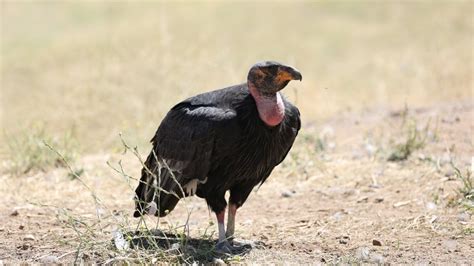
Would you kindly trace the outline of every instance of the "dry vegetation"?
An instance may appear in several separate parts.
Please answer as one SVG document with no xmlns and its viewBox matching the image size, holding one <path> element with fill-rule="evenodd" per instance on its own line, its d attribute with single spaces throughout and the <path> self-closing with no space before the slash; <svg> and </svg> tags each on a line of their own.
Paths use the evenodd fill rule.
<svg viewBox="0 0 474 266">
<path fill-rule="evenodd" d="M 10 2 L 1 3 L 1 46 L 0 144 L 0 186 L 0 262 L 173 262 L 212 261 L 216 256 L 227 262 L 359 263 L 470 263 L 474 253 L 472 212 L 474 208 L 472 165 L 474 117 L 473 89 L 473 3 L 468 1 L 403 2 L 273 3 L 48 3 Z M 190 198 L 164 219 L 132 219 L 133 191 L 141 167 L 139 158 L 148 152 L 148 141 L 165 113 L 176 101 L 203 91 L 243 82 L 249 66 L 261 59 L 273 59 L 294 65 L 304 74 L 303 83 L 291 83 L 284 93 L 302 110 L 303 129 L 286 161 L 275 170 L 268 182 L 252 195 L 238 215 L 237 233 L 240 238 L 256 240 L 259 244 L 242 255 L 220 256 L 212 251 L 217 229 L 202 199 Z M 129 146 L 124 147 L 118 132 Z"/>
</svg>

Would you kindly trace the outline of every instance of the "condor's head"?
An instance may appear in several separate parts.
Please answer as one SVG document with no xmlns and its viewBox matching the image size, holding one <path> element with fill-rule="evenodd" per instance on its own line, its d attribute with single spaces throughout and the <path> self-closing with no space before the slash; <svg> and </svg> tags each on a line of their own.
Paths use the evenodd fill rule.
<svg viewBox="0 0 474 266">
<path fill-rule="evenodd" d="M 263 61 L 265 62 L 260 62 L 252 66 L 248 74 L 248 82 L 249 86 L 255 87 L 261 95 L 269 95 L 274 94 L 279 91 L 283 89 L 291 80 L 302 80 L 302 76 L 300 72 L 296 69 L 290 66 L 284 65 L 280 63 L 272 61 Z"/>
<path fill-rule="evenodd" d="M 258 63 L 251 67 L 248 76 L 248 80 L 247 82 L 249 91 L 255 101 L 260 119 L 268 126 L 273 127 L 279 125 L 285 117 L 285 107 L 283 99 L 279 92 L 281 90 L 292 80 L 302 80 L 302 76 L 300 72 L 293 67 L 285 65 L 272 61 L 267 61 Z"/>
</svg>

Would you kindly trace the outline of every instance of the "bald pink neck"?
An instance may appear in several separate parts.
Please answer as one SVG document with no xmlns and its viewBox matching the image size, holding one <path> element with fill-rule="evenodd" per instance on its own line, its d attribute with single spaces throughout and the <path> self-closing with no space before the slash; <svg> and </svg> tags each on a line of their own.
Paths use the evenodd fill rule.
<svg viewBox="0 0 474 266">
<path fill-rule="evenodd" d="M 256 103 L 259 114 L 260 119 L 267 125 L 272 127 L 277 125 L 281 123 L 284 118 L 285 113 L 285 109 L 284 105 L 283 100 L 279 92 L 271 95 L 263 95 L 258 91 L 254 85 L 249 82 L 248 86 L 250 93 L 253 97 Z"/>
</svg>

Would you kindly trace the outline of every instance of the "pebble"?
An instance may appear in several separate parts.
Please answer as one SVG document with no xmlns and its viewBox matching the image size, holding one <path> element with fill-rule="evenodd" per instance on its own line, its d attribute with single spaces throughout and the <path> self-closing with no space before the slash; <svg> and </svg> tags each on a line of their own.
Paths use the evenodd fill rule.
<svg viewBox="0 0 474 266">
<path fill-rule="evenodd" d="M 331 218 L 337 221 L 339 221 L 343 218 L 344 214 L 345 213 L 343 213 L 339 211 L 335 213 L 335 214 L 331 216 Z"/>
<path fill-rule="evenodd" d="M 287 190 L 285 192 L 284 190 L 281 194 L 281 196 L 287 198 L 292 197 L 295 193 L 295 191 L 291 191 Z"/>
<path fill-rule="evenodd" d="M 454 176 L 455 174 L 455 172 L 451 169 L 449 169 L 445 171 L 444 176 L 449 178 L 450 177 Z"/>
<path fill-rule="evenodd" d="M 120 251 L 127 250 L 129 247 L 129 242 L 125 240 L 124 236 L 123 235 L 120 231 L 121 230 L 114 230 L 112 233 L 115 247 Z"/>
<path fill-rule="evenodd" d="M 457 217 L 458 221 L 463 222 L 469 222 L 470 219 L 470 215 L 468 213 L 464 212 L 459 214 L 458 215 Z"/>
<path fill-rule="evenodd" d="M 218 258 L 214 258 L 213 261 L 214 264 L 217 265 L 226 265 L 226 264 L 222 259 Z"/>
<path fill-rule="evenodd" d="M 19 228 L 21 230 L 22 230 L 26 227 L 23 225 L 19 225 L 18 229 Z"/>
<path fill-rule="evenodd" d="M 367 260 L 369 259 L 369 255 L 370 253 L 369 248 L 365 247 L 361 247 L 356 250 L 356 254 L 355 255 L 357 259 L 362 260 Z"/>
<path fill-rule="evenodd" d="M 357 203 L 368 202 L 368 197 L 366 196 L 364 196 L 360 198 L 357 200 Z"/>
<path fill-rule="evenodd" d="M 379 264 L 383 264 L 384 262 L 384 257 L 380 254 L 376 253 L 372 253 L 371 255 L 370 253 L 370 260 L 374 263 Z"/>
<path fill-rule="evenodd" d="M 40 263 L 49 264 L 55 264 L 59 263 L 59 260 L 57 256 L 50 255 L 46 255 L 46 256 L 41 257 L 39 260 Z"/>
<path fill-rule="evenodd" d="M 339 238 L 339 243 L 342 244 L 348 244 L 348 243 L 350 239 L 350 237 L 348 236 L 343 236 Z"/>
<path fill-rule="evenodd" d="M 175 243 L 171 245 L 170 250 L 179 250 L 181 246 L 180 243 Z"/>
<path fill-rule="evenodd" d="M 30 244 L 26 243 L 23 244 L 19 246 L 16 247 L 19 249 L 24 250 L 28 250 L 31 246 Z"/>
<path fill-rule="evenodd" d="M 426 205 L 426 208 L 429 210 L 433 210 L 437 209 L 437 205 L 436 204 L 432 202 L 428 202 Z"/>
<path fill-rule="evenodd" d="M 411 201 L 405 201 L 401 202 L 398 202 L 394 204 L 393 203 L 393 207 L 397 208 L 403 206 L 407 205 L 411 203 Z"/>
<path fill-rule="evenodd" d="M 375 203 L 380 203 L 384 201 L 384 198 L 380 197 L 376 198 L 374 200 Z"/>
<path fill-rule="evenodd" d="M 382 245 L 381 241 L 377 240 L 378 239 L 373 239 L 372 242 L 373 245 L 376 246 L 382 246 Z"/>
<path fill-rule="evenodd" d="M 18 210 L 14 209 L 16 210 L 13 210 L 10 214 L 10 216 L 18 216 L 19 214 Z"/>
<path fill-rule="evenodd" d="M 29 234 L 27 236 L 26 234 L 23 238 L 23 240 L 28 241 L 35 241 L 35 237 L 33 235 Z"/>
</svg>

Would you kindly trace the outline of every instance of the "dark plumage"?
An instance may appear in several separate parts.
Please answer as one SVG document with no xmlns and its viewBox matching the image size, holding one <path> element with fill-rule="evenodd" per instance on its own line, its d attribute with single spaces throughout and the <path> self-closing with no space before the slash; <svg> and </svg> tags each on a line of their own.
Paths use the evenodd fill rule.
<svg viewBox="0 0 474 266">
<path fill-rule="evenodd" d="M 254 187 L 265 182 L 275 166 L 282 162 L 289 151 L 300 128 L 300 116 L 297 108 L 280 95 L 278 91 L 284 88 L 291 79 L 301 79 L 301 74 L 293 68 L 274 62 L 264 62 L 255 65 L 250 70 L 247 83 L 201 94 L 187 99 L 174 106 L 164 118 L 152 140 L 153 148 L 145 163 L 140 182 L 136 190 L 136 217 L 148 212 L 156 206 L 158 210 L 157 215 L 163 216 L 173 210 L 180 198 L 193 193 L 192 185 L 196 183 L 195 194 L 205 199 L 210 208 L 217 214 L 219 224 L 223 223 L 224 213 L 227 203 L 224 196 L 226 191 L 230 190 L 229 224 L 232 218 L 231 233 L 228 225 L 227 237 L 231 237 L 233 233 L 235 210 L 243 204 Z M 222 230 L 219 226 L 220 242 L 222 242 Z"/>
</svg>

